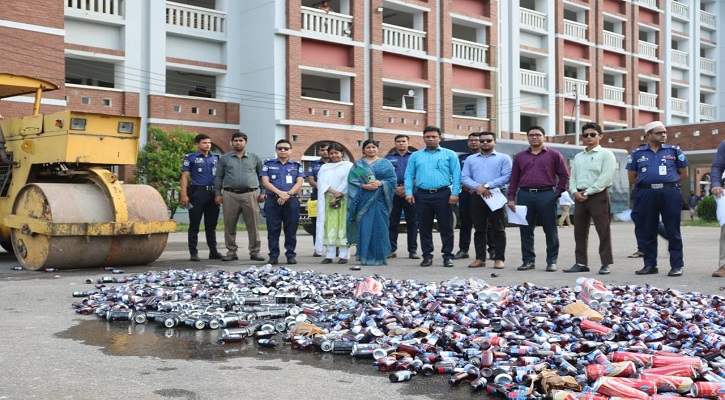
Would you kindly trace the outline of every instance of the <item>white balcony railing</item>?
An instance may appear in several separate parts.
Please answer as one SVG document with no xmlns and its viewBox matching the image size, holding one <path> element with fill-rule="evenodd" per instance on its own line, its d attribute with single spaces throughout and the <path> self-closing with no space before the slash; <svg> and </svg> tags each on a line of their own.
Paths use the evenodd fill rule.
<svg viewBox="0 0 725 400">
<path fill-rule="evenodd" d="M 685 4 L 675 1 L 673 1 L 669 4 L 671 4 L 671 12 L 673 16 L 683 20 L 688 20 L 688 14 L 689 8 L 687 4 Z"/>
<path fill-rule="evenodd" d="M 715 75 L 716 71 L 716 65 L 715 60 L 714 60 L 707 58 L 701 57 L 700 60 L 700 70 L 702 73 L 706 73 L 711 75 Z"/>
<path fill-rule="evenodd" d="M 477 43 L 455 38 L 452 38 L 453 53 L 452 55 L 454 59 L 458 59 L 480 64 L 487 64 L 487 53 L 489 46 L 484 44 Z"/>
<path fill-rule="evenodd" d="M 675 98 L 671 98 L 671 108 L 673 113 L 680 115 L 687 115 L 687 100 Z"/>
<path fill-rule="evenodd" d="M 658 45 L 656 44 L 640 40 L 639 43 L 639 54 L 650 58 L 658 58 L 657 53 Z"/>
<path fill-rule="evenodd" d="M 547 86 L 546 77 L 546 73 L 542 72 L 522 69 L 520 72 L 520 80 L 522 89 L 526 89 L 538 91 L 545 91 Z"/>
<path fill-rule="evenodd" d="M 672 49 L 670 52 L 671 60 L 672 64 L 681 67 L 687 68 L 688 64 L 688 53 L 681 51 Z"/>
<path fill-rule="evenodd" d="M 588 25 L 574 21 L 564 20 L 564 34 L 568 36 L 583 40 L 587 40 L 587 35 Z"/>
<path fill-rule="evenodd" d="M 713 14 L 700 10 L 700 22 L 701 26 L 715 30 L 717 28 L 716 23 L 716 16 Z"/>
<path fill-rule="evenodd" d="M 639 92 L 639 103 L 640 107 L 652 109 L 657 109 L 657 105 L 658 95 L 656 94 L 644 92 Z"/>
<path fill-rule="evenodd" d="M 700 116 L 705 118 L 714 119 L 715 117 L 716 110 L 715 106 L 710 104 L 700 103 Z"/>
<path fill-rule="evenodd" d="M 207 8 L 193 6 L 171 2 L 166 2 L 166 23 L 170 25 L 218 33 L 225 33 L 226 13 Z"/>
<path fill-rule="evenodd" d="M 114 16 L 123 16 L 123 0 L 66 0 L 66 8 L 88 12 L 97 13 Z"/>
<path fill-rule="evenodd" d="M 546 31 L 546 14 L 533 10 L 521 7 L 520 10 L 520 23 L 522 28 L 527 28 L 534 31 L 545 33 Z"/>
<path fill-rule="evenodd" d="M 624 35 L 617 33 L 605 30 L 603 33 L 603 44 L 608 47 L 620 50 L 624 50 Z"/>
<path fill-rule="evenodd" d="M 639 0 L 639 3 L 655 9 L 657 8 L 657 0 Z"/>
<path fill-rule="evenodd" d="M 564 77 L 565 91 L 566 95 L 572 95 L 576 92 L 581 97 L 588 97 L 588 81 L 572 78 Z"/>
<path fill-rule="evenodd" d="M 387 24 L 383 23 L 383 44 L 401 48 L 419 51 L 425 51 L 424 44 L 426 36 L 426 32 L 403 27 L 400 26 Z"/>
<path fill-rule="evenodd" d="M 624 88 L 612 86 L 604 85 L 603 88 L 603 99 L 612 102 L 620 103 L 624 103 Z"/>
<path fill-rule="evenodd" d="M 302 29 L 319 33 L 337 36 L 348 37 L 350 36 L 353 20 L 353 16 L 331 12 L 326 12 L 318 9 L 302 6 Z"/>
</svg>

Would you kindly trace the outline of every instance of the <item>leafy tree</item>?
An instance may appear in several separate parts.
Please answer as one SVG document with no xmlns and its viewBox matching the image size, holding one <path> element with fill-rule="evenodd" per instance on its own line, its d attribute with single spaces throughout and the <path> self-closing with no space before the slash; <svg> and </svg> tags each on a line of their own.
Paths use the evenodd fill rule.
<svg viewBox="0 0 725 400">
<path fill-rule="evenodd" d="M 703 198 L 698 204 L 697 209 L 697 213 L 698 217 L 704 221 L 711 222 L 717 221 L 717 215 L 716 211 L 717 209 L 717 205 L 714 196 L 710 195 Z"/>
<path fill-rule="evenodd" d="M 166 132 L 157 127 L 148 127 L 148 143 L 140 150 L 135 171 L 135 182 L 142 183 L 152 186 L 160 193 L 173 217 L 179 205 L 181 166 L 184 155 L 196 149 L 194 139 L 196 134 L 180 128 L 175 129 L 170 132 Z"/>
</svg>

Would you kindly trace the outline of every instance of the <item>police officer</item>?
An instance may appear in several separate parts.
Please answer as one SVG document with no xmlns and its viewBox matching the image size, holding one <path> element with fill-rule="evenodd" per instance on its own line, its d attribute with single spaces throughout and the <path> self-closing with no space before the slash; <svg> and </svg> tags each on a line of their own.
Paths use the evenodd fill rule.
<svg viewBox="0 0 725 400">
<path fill-rule="evenodd" d="M 408 255 L 410 259 L 421 259 L 417 254 L 417 241 L 418 229 L 415 209 L 415 205 L 410 203 L 405 200 L 405 189 L 404 185 L 405 173 L 407 162 L 412 152 L 409 151 L 409 136 L 400 134 L 394 138 L 396 149 L 387 155 L 385 158 L 390 161 L 394 168 L 397 178 L 397 185 L 389 219 L 389 236 L 391 244 L 391 251 L 386 258 L 393 258 L 398 257 L 396 253 L 401 214 L 404 213 L 404 217 L 406 221 L 407 237 L 407 245 Z"/>
<path fill-rule="evenodd" d="M 657 247 L 658 223 L 661 216 L 669 242 L 670 262 L 670 270 L 667 276 L 681 276 L 683 272 L 683 248 L 680 230 L 682 196 L 680 185 L 687 177 L 689 163 L 679 146 L 666 145 L 667 132 L 662 122 L 654 121 L 644 126 L 646 144 L 632 151 L 627 162 L 628 177 L 631 184 L 636 185 L 634 200 L 636 210 L 639 214 L 639 222 L 642 226 L 642 247 L 644 268 L 635 272 L 637 275 L 657 274 Z"/>
<path fill-rule="evenodd" d="M 322 142 L 318 144 L 318 152 L 320 159 L 310 163 L 307 173 L 308 182 L 313 189 L 311 193 L 310 200 L 318 201 L 317 178 L 320 168 L 326 163 L 331 162 L 328 153 L 330 145 L 326 142 Z M 322 253 L 322 243 L 320 242 L 318 250 L 316 229 L 317 223 L 317 217 L 311 217 L 312 227 L 313 227 L 312 234 L 314 250 L 313 257 L 321 257 Z M 310 208 L 308 203 L 308 215 Z"/>
<path fill-rule="evenodd" d="M 301 163 L 290 159 L 291 143 L 285 139 L 281 139 L 276 144 L 276 150 L 277 158 L 267 159 L 263 164 L 261 174 L 261 181 L 267 193 L 265 201 L 265 213 L 267 222 L 268 236 L 269 264 L 277 264 L 280 252 L 279 245 L 279 235 L 284 225 L 285 241 L 284 245 L 286 250 L 287 264 L 297 264 L 295 251 L 297 240 L 296 236 L 299 220 L 299 212 L 300 204 L 298 195 L 304 179 L 304 170 Z"/>
<path fill-rule="evenodd" d="M 180 183 L 181 192 L 180 205 L 185 208 L 189 208 L 188 217 L 189 215 L 188 245 L 191 261 L 200 261 L 197 248 L 199 227 L 203 214 L 204 218 L 206 240 L 209 250 L 209 259 L 221 259 L 221 255 L 217 250 L 216 227 L 220 211 L 219 206 L 214 203 L 214 179 L 219 158 L 219 154 L 211 153 L 211 140 L 209 136 L 204 134 L 199 134 L 194 138 L 198 151 L 186 154 L 183 159 L 182 172 Z M 189 177 L 191 177 L 191 185 L 189 185 Z"/>
</svg>

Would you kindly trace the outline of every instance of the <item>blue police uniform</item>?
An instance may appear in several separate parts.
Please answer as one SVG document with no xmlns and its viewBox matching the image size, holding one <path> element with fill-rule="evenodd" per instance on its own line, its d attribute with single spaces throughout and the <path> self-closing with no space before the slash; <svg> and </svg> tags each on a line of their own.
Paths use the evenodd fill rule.
<svg viewBox="0 0 725 400">
<path fill-rule="evenodd" d="M 295 250 L 297 241 L 296 234 L 298 228 L 300 203 L 297 194 L 283 205 L 279 205 L 277 195 L 267 190 L 267 196 L 265 202 L 265 211 L 268 233 L 268 245 L 270 258 L 276 258 L 280 255 L 279 240 L 280 234 L 284 226 L 285 240 L 284 245 L 286 250 L 285 255 L 289 258 L 297 256 Z M 279 190 L 286 192 L 290 191 L 299 178 L 304 178 L 304 169 L 301 163 L 290 159 L 284 164 L 280 162 L 278 158 L 264 160 L 260 175 L 268 177 L 270 183 Z"/>
<path fill-rule="evenodd" d="M 219 154 L 211 153 L 206 157 L 198 151 L 184 155 L 182 172 L 190 172 L 191 183 L 187 188 L 189 195 L 189 202 L 193 206 L 189 211 L 188 247 L 191 255 L 198 255 L 197 249 L 199 228 L 203 214 L 204 220 L 206 241 L 212 255 L 217 255 L 216 227 L 220 212 L 220 207 L 214 203 L 214 179 L 219 159 Z"/>
<path fill-rule="evenodd" d="M 681 149 L 677 146 L 662 144 L 655 154 L 648 145 L 644 145 L 634 150 L 628 159 L 626 169 L 636 172 L 636 187 L 633 197 L 634 208 L 633 213 L 637 213 L 637 223 L 641 225 L 641 251 L 644 255 L 644 267 L 657 267 L 657 240 L 659 220 L 661 215 L 666 235 L 669 240 L 670 268 L 683 267 L 683 248 L 680 230 L 680 224 L 682 204 L 682 194 L 678 183 L 680 179 L 678 169 L 688 167 L 689 163 Z"/>
<path fill-rule="evenodd" d="M 468 252 L 470 246 L 472 229 L 473 229 L 473 221 L 470 215 L 470 209 L 471 195 L 467 190 L 462 189 L 459 195 L 459 214 L 461 218 L 459 234 L 459 251 L 464 252 Z M 469 152 L 458 156 L 462 170 L 466 159 L 473 154 Z"/>
<path fill-rule="evenodd" d="M 401 214 L 402 212 L 406 221 L 407 237 L 407 247 L 409 254 L 416 254 L 418 245 L 417 244 L 418 227 L 415 209 L 415 205 L 406 201 L 405 197 L 393 196 L 393 203 L 389 218 L 389 236 L 391 244 L 391 253 L 397 252 L 397 244 Z M 406 169 L 408 160 L 412 152 L 408 151 L 402 156 L 395 151 L 393 151 L 384 158 L 390 161 L 394 168 L 396 174 L 398 187 L 404 187 L 405 169 Z"/>
</svg>

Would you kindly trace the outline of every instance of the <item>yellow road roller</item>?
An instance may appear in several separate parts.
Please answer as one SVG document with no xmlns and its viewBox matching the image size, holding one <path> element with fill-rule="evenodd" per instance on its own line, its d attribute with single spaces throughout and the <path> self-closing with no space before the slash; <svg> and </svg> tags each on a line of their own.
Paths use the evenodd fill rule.
<svg viewBox="0 0 725 400">
<path fill-rule="evenodd" d="M 176 223 L 170 220 L 165 203 L 158 191 L 147 185 L 122 184 L 112 169 L 118 165 L 136 165 L 139 142 L 140 118 L 71 111 L 63 111 L 44 115 L 39 113 L 42 92 L 59 89 L 56 85 L 40 79 L 0 73 L 0 99 L 25 94 L 36 94 L 32 115 L 0 121 L 0 246 L 14 253 L 23 267 L 34 270 L 51 268 L 67 269 L 146 264 L 155 261 L 165 249 L 169 232 L 175 231 Z"/>
</svg>

